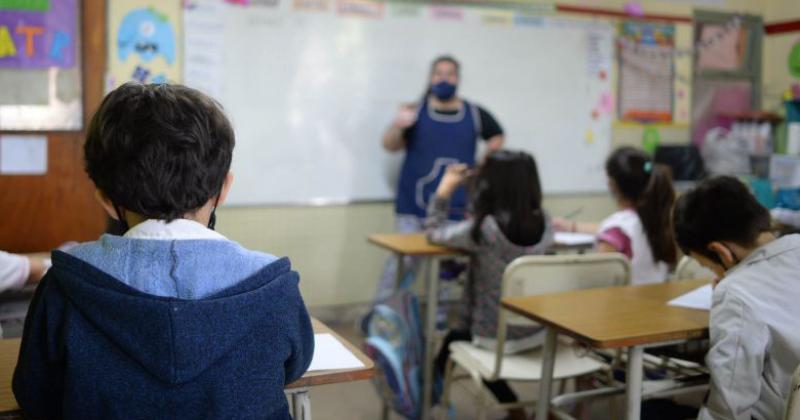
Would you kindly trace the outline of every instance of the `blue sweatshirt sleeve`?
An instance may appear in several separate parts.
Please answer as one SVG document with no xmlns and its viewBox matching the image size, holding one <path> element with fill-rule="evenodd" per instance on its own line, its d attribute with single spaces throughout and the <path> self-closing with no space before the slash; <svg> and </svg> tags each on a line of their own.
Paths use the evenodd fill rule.
<svg viewBox="0 0 800 420">
<path fill-rule="evenodd" d="M 312 323 L 306 307 L 300 294 L 299 288 L 295 285 L 290 297 L 294 302 L 294 310 L 292 314 L 289 318 L 290 322 L 285 328 L 291 345 L 291 355 L 284 364 L 285 368 L 285 384 L 287 385 L 299 379 L 308 369 L 311 363 L 314 352 L 314 333 Z"/>
<path fill-rule="evenodd" d="M 60 315 L 63 311 L 64 301 L 55 283 L 56 278 L 49 272 L 43 279 L 37 288 L 28 311 L 24 327 L 19 356 L 12 383 L 13 392 L 27 419 L 61 418 L 61 404 L 63 392 L 63 377 L 64 371 L 58 338 L 61 321 Z"/>
</svg>

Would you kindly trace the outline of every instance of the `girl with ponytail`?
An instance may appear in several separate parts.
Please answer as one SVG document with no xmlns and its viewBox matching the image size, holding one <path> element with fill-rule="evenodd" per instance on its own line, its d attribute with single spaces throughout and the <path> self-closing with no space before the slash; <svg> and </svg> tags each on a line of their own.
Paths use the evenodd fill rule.
<svg viewBox="0 0 800 420">
<path fill-rule="evenodd" d="M 671 213 L 675 198 L 670 169 L 664 165 L 654 163 L 649 155 L 640 150 L 630 147 L 623 147 L 614 151 L 608 158 L 605 165 L 609 188 L 618 205 L 619 210 L 607 218 L 596 228 L 586 224 L 561 221 L 555 222 L 559 230 L 580 231 L 597 234 L 597 251 L 602 252 L 619 252 L 630 258 L 632 269 L 632 284 L 662 283 L 667 277 L 670 266 L 676 263 L 677 253 L 672 226 Z"/>
</svg>

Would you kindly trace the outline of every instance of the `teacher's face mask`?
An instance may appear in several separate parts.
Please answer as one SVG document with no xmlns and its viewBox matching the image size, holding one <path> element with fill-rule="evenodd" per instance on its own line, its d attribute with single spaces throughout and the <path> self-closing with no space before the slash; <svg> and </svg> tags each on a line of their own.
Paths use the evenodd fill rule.
<svg viewBox="0 0 800 420">
<path fill-rule="evenodd" d="M 431 86 L 431 92 L 434 96 L 440 100 L 448 100 L 454 97 L 456 92 L 457 86 L 446 81 L 441 81 Z"/>
</svg>

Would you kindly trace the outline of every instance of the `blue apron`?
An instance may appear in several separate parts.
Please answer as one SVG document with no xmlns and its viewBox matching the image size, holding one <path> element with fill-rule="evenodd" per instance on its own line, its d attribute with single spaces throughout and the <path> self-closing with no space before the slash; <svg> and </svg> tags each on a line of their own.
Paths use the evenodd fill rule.
<svg viewBox="0 0 800 420">
<path fill-rule="evenodd" d="M 426 101 L 420 108 L 417 120 L 406 141 L 406 154 L 399 181 L 396 203 L 396 213 L 414 215 L 421 218 L 426 216 L 428 203 L 433 195 L 448 164 L 463 163 L 474 167 L 478 132 L 474 106 L 464 101 L 462 109 L 455 115 L 434 114 Z M 466 209 L 466 189 L 462 187 L 456 191 L 451 200 L 451 211 L 449 216 L 451 220 L 462 220 Z"/>
</svg>

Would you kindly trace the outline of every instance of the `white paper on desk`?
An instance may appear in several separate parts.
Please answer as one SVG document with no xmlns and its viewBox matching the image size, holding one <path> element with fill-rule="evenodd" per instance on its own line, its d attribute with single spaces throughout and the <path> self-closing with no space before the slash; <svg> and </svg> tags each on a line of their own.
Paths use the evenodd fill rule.
<svg viewBox="0 0 800 420">
<path fill-rule="evenodd" d="M 556 232 L 554 236 L 554 240 L 557 245 L 573 246 L 584 245 L 592 245 L 595 241 L 595 236 L 590 234 L 581 233 L 565 232 Z"/>
<path fill-rule="evenodd" d="M 364 364 L 339 341 L 333 335 L 326 333 L 315 334 L 315 344 L 314 353 L 311 364 L 308 371 L 328 370 L 339 369 L 352 369 L 364 367 Z"/>
<path fill-rule="evenodd" d="M 712 286 L 708 284 L 691 291 L 668 302 L 669 305 L 704 310 L 710 310 L 712 305 L 712 295 L 713 291 Z"/>
<path fill-rule="evenodd" d="M 17 135 L 4 135 L 0 137 L 0 174 L 5 175 L 44 175 L 47 171 L 47 136 Z"/>
</svg>

